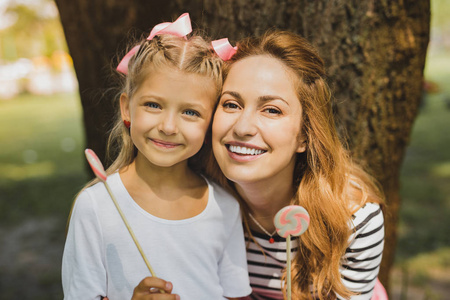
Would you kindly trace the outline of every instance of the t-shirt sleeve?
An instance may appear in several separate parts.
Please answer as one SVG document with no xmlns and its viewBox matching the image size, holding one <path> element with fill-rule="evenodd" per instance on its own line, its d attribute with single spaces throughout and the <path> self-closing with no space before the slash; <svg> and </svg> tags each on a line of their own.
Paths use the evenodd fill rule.
<svg viewBox="0 0 450 300">
<path fill-rule="evenodd" d="M 76 199 L 70 221 L 68 233 L 65 245 L 62 263 L 62 282 L 64 294 L 64 299 L 68 300 L 73 299 L 101 299 L 101 296 L 106 296 L 106 272 L 103 257 L 102 234 L 96 211 L 95 204 L 89 191 L 85 189 Z"/>
<path fill-rule="evenodd" d="M 350 238 L 348 247 L 344 256 L 340 270 L 343 282 L 348 289 L 359 294 L 350 298 L 353 300 L 360 300 L 371 299 L 378 274 L 384 246 L 384 221 L 383 214 L 379 205 L 372 203 L 368 203 L 358 210 L 353 216 L 352 227 L 354 231 Z"/>
<path fill-rule="evenodd" d="M 249 281 L 244 237 L 242 223 L 239 210 L 237 210 L 234 223 L 232 226 L 230 236 L 225 249 L 219 263 L 219 273 L 221 284 L 223 288 L 225 297 L 243 297 L 248 295 L 251 293 L 251 289 Z"/>
</svg>

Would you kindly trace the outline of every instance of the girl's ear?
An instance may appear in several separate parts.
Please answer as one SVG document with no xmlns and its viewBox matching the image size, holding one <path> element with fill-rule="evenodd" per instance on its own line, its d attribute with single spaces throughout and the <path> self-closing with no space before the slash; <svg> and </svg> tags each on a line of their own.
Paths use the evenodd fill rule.
<svg viewBox="0 0 450 300">
<path fill-rule="evenodd" d="M 131 121 L 129 108 L 130 100 L 128 97 L 129 96 L 125 93 L 122 93 L 120 97 L 120 106 L 122 119 L 127 121 Z"/>
</svg>

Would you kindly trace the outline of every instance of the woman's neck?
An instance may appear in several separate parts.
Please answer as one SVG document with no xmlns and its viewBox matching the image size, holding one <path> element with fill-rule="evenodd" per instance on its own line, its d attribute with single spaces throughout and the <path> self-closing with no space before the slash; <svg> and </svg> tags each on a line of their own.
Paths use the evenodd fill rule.
<svg viewBox="0 0 450 300">
<path fill-rule="evenodd" d="M 270 230 L 274 228 L 273 223 L 273 218 L 278 211 L 285 206 L 289 205 L 294 194 L 292 183 L 292 181 L 286 180 L 278 182 L 274 182 L 272 178 L 269 182 L 265 181 L 250 183 L 244 183 L 236 184 L 237 191 L 247 204 L 249 208 L 249 213 L 251 213 L 265 229 Z M 254 228 L 256 227 L 252 226 L 250 227 Z"/>
</svg>

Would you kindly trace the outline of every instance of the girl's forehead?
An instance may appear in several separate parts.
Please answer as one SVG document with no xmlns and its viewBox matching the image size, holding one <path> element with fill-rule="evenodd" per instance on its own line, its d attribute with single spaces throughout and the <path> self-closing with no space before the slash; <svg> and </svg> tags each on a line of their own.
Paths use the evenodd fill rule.
<svg viewBox="0 0 450 300">
<path fill-rule="evenodd" d="M 216 76 L 200 73 L 202 72 L 194 72 L 183 70 L 173 66 L 163 65 L 157 67 L 148 67 L 146 70 L 142 79 L 142 84 L 160 78 L 164 78 L 164 79 L 172 82 L 189 83 L 201 82 L 206 83 L 210 82 L 214 83 L 214 89 L 220 89 L 218 82 L 220 82 Z M 210 84 L 206 84 L 205 89 L 210 88 Z"/>
<path fill-rule="evenodd" d="M 217 92 L 217 87 L 214 79 L 207 76 L 187 72 L 175 69 L 176 68 L 164 68 L 149 72 L 137 89 L 133 97 L 133 98 L 138 99 L 142 97 L 151 97 L 168 100 L 173 99 L 179 99 L 183 98 L 188 101 L 192 100 L 201 100 L 213 102 L 216 98 Z"/>
</svg>

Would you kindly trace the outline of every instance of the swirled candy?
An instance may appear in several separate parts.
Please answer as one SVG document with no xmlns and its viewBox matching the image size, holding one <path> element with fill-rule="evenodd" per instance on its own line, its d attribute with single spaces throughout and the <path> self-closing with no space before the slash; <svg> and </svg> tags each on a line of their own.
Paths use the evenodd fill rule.
<svg viewBox="0 0 450 300">
<path fill-rule="evenodd" d="M 89 149 L 86 149 L 85 152 L 86 157 L 89 164 L 94 173 L 102 182 L 106 182 L 107 176 L 103 166 L 100 160 L 93 150 Z"/>
<path fill-rule="evenodd" d="M 291 205 L 283 208 L 275 215 L 274 220 L 274 224 L 276 228 L 277 234 L 285 238 L 286 238 L 290 235 L 294 236 L 298 236 L 304 233 L 307 229 L 309 225 L 310 219 L 308 212 L 303 207 L 295 205 Z"/>
</svg>

